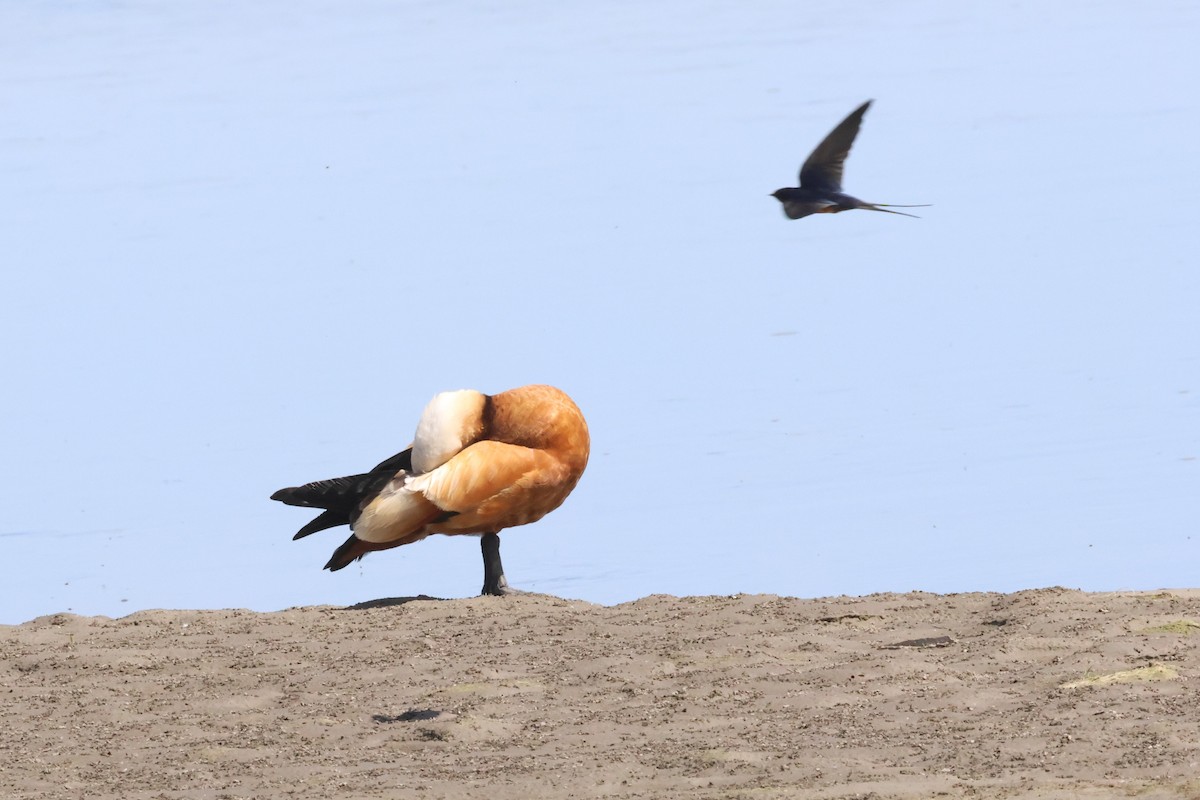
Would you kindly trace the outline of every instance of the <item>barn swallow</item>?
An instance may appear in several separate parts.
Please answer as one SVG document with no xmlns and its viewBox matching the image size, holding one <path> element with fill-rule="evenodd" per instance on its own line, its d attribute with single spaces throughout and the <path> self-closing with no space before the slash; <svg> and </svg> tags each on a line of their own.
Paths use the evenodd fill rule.
<svg viewBox="0 0 1200 800">
<path fill-rule="evenodd" d="M 868 203 L 841 192 L 844 163 L 858 133 L 863 116 L 871 104 L 870 99 L 852 112 L 815 148 L 801 168 L 798 188 L 782 188 L 771 194 L 782 203 L 786 216 L 791 219 L 799 219 L 815 213 L 836 213 L 853 209 L 867 209 L 913 217 L 917 215 L 889 210 L 895 207 L 926 207 L 922 205 L 894 205 Z"/>
<path fill-rule="evenodd" d="M 349 525 L 353 534 L 333 553 L 325 568 L 335 572 L 371 552 L 413 543 L 433 534 L 480 535 L 484 565 L 483 594 L 500 595 L 510 593 L 499 556 L 499 531 L 536 521 L 562 504 L 575 486 L 589 461 L 590 437 L 582 412 L 564 392 L 551 386 L 532 385 L 489 396 L 474 390 L 443 392 L 433 397 L 421 416 L 411 446 L 366 473 L 277 490 L 270 498 L 289 505 L 323 509 L 322 513 L 300 529 L 294 540 L 339 525 Z"/>
</svg>

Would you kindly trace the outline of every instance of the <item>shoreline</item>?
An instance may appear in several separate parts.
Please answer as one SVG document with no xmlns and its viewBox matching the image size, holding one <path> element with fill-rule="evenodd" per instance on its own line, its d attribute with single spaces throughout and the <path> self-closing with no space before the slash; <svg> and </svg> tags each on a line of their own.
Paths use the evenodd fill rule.
<svg viewBox="0 0 1200 800">
<path fill-rule="evenodd" d="M 274 612 L 145 610 L 117 619 L 59 614 L 0 628 L 2 709 L 0 786 L 6 796 L 34 800 L 76 792 L 90 798 L 389 797 L 404 795 L 515 800 L 532 797 L 834 797 L 924 798 L 938 794 L 1054 798 L 1126 795 L 1179 798 L 1200 795 L 1200 709 L 1188 684 L 1200 678 L 1200 589 L 1090 593 L 1054 587 L 1010 593 L 893 594 L 807 599 L 762 595 L 679 598 L 657 595 L 609 607 L 539 595 L 451 600 L 372 601 L 369 607 L 310 606 Z"/>
</svg>

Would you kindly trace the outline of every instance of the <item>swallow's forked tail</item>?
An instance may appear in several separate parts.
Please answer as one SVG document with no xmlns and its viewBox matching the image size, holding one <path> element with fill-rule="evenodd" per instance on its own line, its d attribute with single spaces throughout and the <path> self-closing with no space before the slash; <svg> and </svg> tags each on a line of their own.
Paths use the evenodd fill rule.
<svg viewBox="0 0 1200 800">
<path fill-rule="evenodd" d="M 864 203 L 861 208 L 906 216 L 913 218 L 921 218 L 917 215 L 896 211 L 889 210 L 895 208 L 929 207 L 933 204 L 888 204 Z"/>
</svg>

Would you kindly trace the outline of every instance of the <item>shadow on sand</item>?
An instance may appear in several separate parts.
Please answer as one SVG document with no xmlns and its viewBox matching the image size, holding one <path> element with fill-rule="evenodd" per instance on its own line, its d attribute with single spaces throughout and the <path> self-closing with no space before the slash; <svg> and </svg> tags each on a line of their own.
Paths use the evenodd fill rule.
<svg viewBox="0 0 1200 800">
<path fill-rule="evenodd" d="M 446 599 L 425 595 L 420 595 L 416 596 L 383 598 L 365 601 L 345 607 L 343 610 L 362 610 L 389 607 L 403 605 L 413 601 L 443 601 Z"/>
<path fill-rule="evenodd" d="M 373 714 L 372 719 L 375 723 L 386 724 L 398 722 L 423 721 L 427 721 L 436 719 L 445 715 L 445 712 L 433 709 L 411 709 L 397 715 Z"/>
</svg>

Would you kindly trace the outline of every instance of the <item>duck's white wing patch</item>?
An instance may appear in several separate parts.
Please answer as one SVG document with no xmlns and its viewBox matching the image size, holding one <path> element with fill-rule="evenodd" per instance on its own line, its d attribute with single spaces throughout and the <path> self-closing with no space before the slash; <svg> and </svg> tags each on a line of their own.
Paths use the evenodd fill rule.
<svg viewBox="0 0 1200 800">
<path fill-rule="evenodd" d="M 410 486 L 412 477 L 401 471 L 362 511 L 352 527 L 355 536 L 364 541 L 377 543 L 392 542 L 402 539 L 409 539 L 432 520 L 442 515 L 443 511 Z"/>
<path fill-rule="evenodd" d="M 416 431 L 412 451 L 412 464 L 415 474 L 427 473 L 443 465 L 473 441 L 481 429 L 485 395 L 472 389 L 439 393 L 433 398 L 423 412 Z"/>
</svg>

